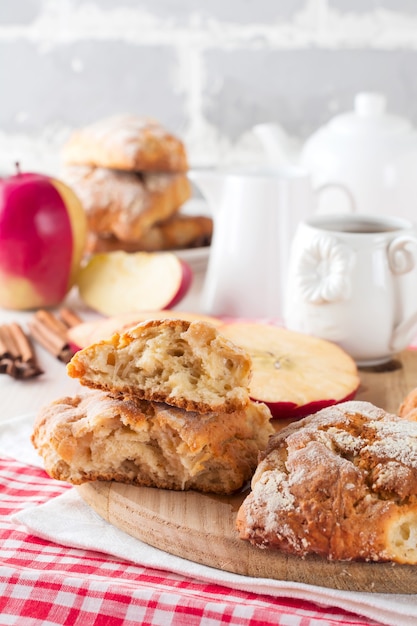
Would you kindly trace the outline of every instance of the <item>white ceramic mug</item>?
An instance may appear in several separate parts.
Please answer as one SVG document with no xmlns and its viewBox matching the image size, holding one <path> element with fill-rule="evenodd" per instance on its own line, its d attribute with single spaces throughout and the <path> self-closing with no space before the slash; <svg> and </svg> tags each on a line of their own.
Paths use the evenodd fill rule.
<svg viewBox="0 0 417 626">
<path fill-rule="evenodd" d="M 361 365 L 372 365 L 387 361 L 407 346 L 417 331 L 417 231 L 413 222 L 403 218 L 356 215 L 318 215 L 300 223 L 291 246 L 287 288 L 285 298 L 284 322 L 288 328 L 330 340 L 340 345 Z"/>
<path fill-rule="evenodd" d="M 194 170 L 188 175 L 199 188 L 210 205 L 214 221 L 214 230 L 208 266 L 202 296 L 202 310 L 212 315 L 224 315 L 259 318 L 264 317 L 281 317 L 286 274 L 287 274 L 290 244 L 299 222 L 315 212 L 317 204 L 317 192 L 313 191 L 309 174 L 301 168 L 289 167 L 276 170 L 246 168 L 230 171 Z"/>
</svg>

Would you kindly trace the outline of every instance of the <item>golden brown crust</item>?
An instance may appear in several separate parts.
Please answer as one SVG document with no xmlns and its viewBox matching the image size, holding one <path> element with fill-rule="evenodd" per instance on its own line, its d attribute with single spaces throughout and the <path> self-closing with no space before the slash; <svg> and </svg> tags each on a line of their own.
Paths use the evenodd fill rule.
<svg viewBox="0 0 417 626">
<path fill-rule="evenodd" d="M 113 394 L 166 403 L 183 409 L 205 413 L 217 411 L 230 413 L 243 408 L 249 403 L 249 388 L 251 360 L 247 353 L 222 336 L 213 325 L 201 320 L 192 322 L 178 319 L 153 319 L 144 322 L 121 333 L 115 333 L 111 339 L 94 344 L 76 353 L 67 367 L 68 374 L 90 388 L 102 389 Z"/>
<path fill-rule="evenodd" d="M 165 220 L 174 215 L 191 196 L 191 186 L 185 174 L 159 173 L 141 174 L 87 166 L 72 166 L 64 169 L 62 177 L 80 199 L 86 213 L 89 231 L 102 236 L 112 235 L 123 242 L 134 243 L 145 236 L 148 231 L 158 222 Z"/>
<path fill-rule="evenodd" d="M 145 172 L 186 172 L 188 168 L 187 156 L 184 144 L 181 140 L 169 132 L 156 120 L 149 118 L 130 115 L 120 115 L 104 119 L 73 132 L 63 149 L 63 159 L 66 164 L 87 165 L 128 171 Z"/>
<path fill-rule="evenodd" d="M 129 328 L 149 319 L 155 319 L 178 318 L 194 321 L 200 319 L 219 327 L 223 323 L 222 320 L 202 314 L 167 310 L 161 311 L 146 311 L 122 314 L 118 316 L 85 322 L 68 329 L 67 334 L 69 341 L 80 349 L 97 342 L 110 337 L 116 332 L 124 332 Z"/>
<path fill-rule="evenodd" d="M 369 403 L 352 401 L 325 409 L 282 430 L 271 438 L 252 480 L 252 491 L 240 508 L 237 519 L 237 526 L 241 538 L 261 547 L 277 549 L 300 556 L 315 553 L 332 560 L 345 560 L 394 561 L 402 563 L 417 563 L 417 423 L 391 415 Z"/>
<path fill-rule="evenodd" d="M 176 213 L 163 222 L 159 222 L 150 227 L 142 236 L 135 241 L 123 241 L 111 235 L 100 235 L 90 232 L 87 243 L 87 252 L 92 253 L 110 252 L 120 250 L 131 253 L 142 251 L 152 252 L 157 251 L 166 251 L 207 246 L 210 244 L 213 230 L 213 223 L 211 218 L 204 216 L 189 216 Z"/>
<path fill-rule="evenodd" d="M 37 417 L 32 437 L 33 444 L 43 458 L 46 471 L 54 478 L 77 484 L 98 480 L 108 480 L 167 489 L 182 490 L 194 489 L 199 491 L 226 494 L 241 488 L 251 476 L 256 465 L 259 449 L 264 448 L 273 429 L 270 423 L 270 413 L 266 405 L 251 403 L 244 409 L 229 415 L 211 413 L 202 415 L 161 404 L 129 400 L 117 400 L 100 391 L 95 391 L 71 398 L 63 398 L 42 409 Z"/>
</svg>

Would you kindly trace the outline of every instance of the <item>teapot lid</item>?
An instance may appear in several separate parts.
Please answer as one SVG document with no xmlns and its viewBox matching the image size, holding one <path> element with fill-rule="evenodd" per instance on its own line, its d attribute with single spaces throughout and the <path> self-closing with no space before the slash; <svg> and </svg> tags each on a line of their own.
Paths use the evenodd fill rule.
<svg viewBox="0 0 417 626">
<path fill-rule="evenodd" d="M 386 112 L 386 97 L 382 94 L 374 92 L 360 92 L 355 97 L 353 111 L 335 116 L 328 124 L 328 127 L 333 130 L 344 133 L 349 132 L 398 132 L 410 131 L 412 125 L 406 119 L 398 116 L 391 115 Z"/>
</svg>

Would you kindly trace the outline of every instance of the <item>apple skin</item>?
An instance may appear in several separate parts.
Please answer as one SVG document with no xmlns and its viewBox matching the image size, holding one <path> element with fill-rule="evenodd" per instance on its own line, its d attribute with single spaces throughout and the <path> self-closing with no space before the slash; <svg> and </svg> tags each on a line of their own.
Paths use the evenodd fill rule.
<svg viewBox="0 0 417 626">
<path fill-rule="evenodd" d="M 182 279 L 179 290 L 173 298 L 163 309 L 169 309 L 173 307 L 177 304 L 183 299 L 190 289 L 193 278 L 193 272 L 189 264 L 184 261 L 180 259 L 182 270 Z"/>
<path fill-rule="evenodd" d="M 273 419 L 300 419 L 330 406 L 354 399 L 359 388 L 357 388 L 345 397 L 341 399 L 330 399 L 315 401 L 302 405 L 301 406 L 291 402 L 274 402 L 262 401 L 269 407 Z M 254 401 L 261 401 L 258 399 L 250 398 Z"/>
<path fill-rule="evenodd" d="M 42 174 L 20 172 L 13 176 L 0 180 L 0 306 L 10 309 L 23 310 L 57 305 L 63 300 L 75 281 L 84 251 L 87 229 L 85 212 L 80 202 L 72 190 L 60 181 Z"/>
</svg>

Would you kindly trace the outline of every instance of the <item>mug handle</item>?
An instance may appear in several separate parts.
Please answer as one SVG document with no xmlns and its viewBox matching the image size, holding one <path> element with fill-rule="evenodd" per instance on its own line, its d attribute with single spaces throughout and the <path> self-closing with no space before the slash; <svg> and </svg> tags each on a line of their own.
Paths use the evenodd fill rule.
<svg viewBox="0 0 417 626">
<path fill-rule="evenodd" d="M 395 276 L 405 274 L 413 270 L 416 265 L 416 252 L 409 249 L 410 244 L 417 250 L 417 237 L 404 235 L 397 237 L 390 242 L 387 251 L 387 256 L 390 269 Z M 398 323 L 393 330 L 390 344 L 390 348 L 394 351 L 399 351 L 412 340 L 417 330 L 417 310 L 409 316 Z"/>
<path fill-rule="evenodd" d="M 347 197 L 349 205 L 348 212 L 352 213 L 356 213 L 356 205 L 355 200 L 353 195 L 348 188 L 344 185 L 340 183 L 332 182 L 324 183 L 313 190 L 319 195 L 323 192 L 330 189 L 338 189 L 342 191 Z"/>
<path fill-rule="evenodd" d="M 387 252 L 388 258 L 389 266 L 394 275 L 400 275 L 410 272 L 416 266 L 416 254 L 411 251 L 408 246 L 412 244 L 417 247 L 417 238 L 413 236 L 405 235 L 394 238 L 389 244 Z"/>
</svg>

